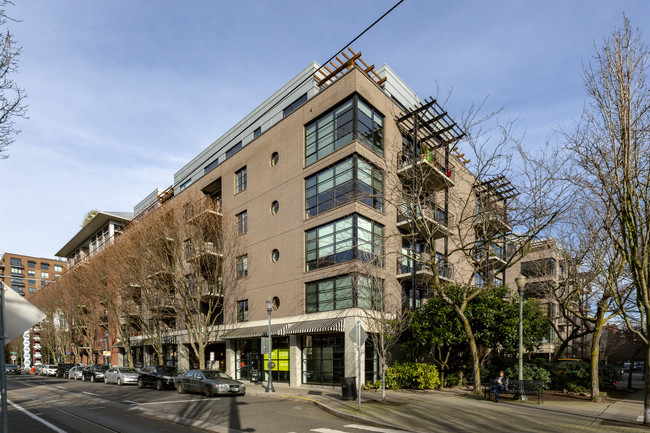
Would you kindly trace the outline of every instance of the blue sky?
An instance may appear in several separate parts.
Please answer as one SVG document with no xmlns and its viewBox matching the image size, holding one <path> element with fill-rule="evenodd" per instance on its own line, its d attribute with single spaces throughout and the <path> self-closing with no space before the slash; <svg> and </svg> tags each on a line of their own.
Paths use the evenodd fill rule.
<svg viewBox="0 0 650 433">
<path fill-rule="evenodd" d="M 23 49 L 16 81 L 28 92 L 29 119 L 17 122 L 22 132 L 0 165 L 5 194 L 0 203 L 0 250 L 51 258 L 79 229 L 87 210 L 132 211 L 133 206 L 157 187 L 171 186 L 174 173 L 313 60 L 323 63 L 398 0 L 264 1 L 156 1 L 152 0 L 72 1 L 28 0 L 7 9 L 9 16 L 22 21 L 9 25 Z M 501 119 L 517 118 L 516 126 L 528 147 L 542 146 L 560 124 L 569 125 L 579 115 L 585 98 L 580 72 L 594 55 L 594 43 L 622 24 L 623 11 L 642 32 L 648 44 L 650 9 L 649 1 L 439 1 L 407 0 L 351 46 L 370 64 L 387 64 L 421 97 L 452 94 L 447 106 L 452 117 L 488 96 L 488 109 L 503 108 Z"/>
</svg>

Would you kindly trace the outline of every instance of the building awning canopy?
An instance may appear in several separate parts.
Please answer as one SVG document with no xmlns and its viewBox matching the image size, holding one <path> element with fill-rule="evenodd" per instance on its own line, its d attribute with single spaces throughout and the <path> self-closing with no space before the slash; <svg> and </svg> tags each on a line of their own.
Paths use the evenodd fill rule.
<svg viewBox="0 0 650 433">
<path fill-rule="evenodd" d="M 324 319 L 308 321 L 293 324 L 287 329 L 286 334 L 289 335 L 304 334 L 330 332 L 344 332 L 343 325 L 343 318 L 330 318 L 328 319 Z"/>
<path fill-rule="evenodd" d="M 259 326 L 233 329 L 227 331 L 220 337 L 223 339 L 243 339 L 267 336 L 268 332 L 268 325 Z M 286 335 L 285 332 L 288 325 L 286 324 L 271 324 L 271 332 L 273 336 L 277 336 Z"/>
</svg>

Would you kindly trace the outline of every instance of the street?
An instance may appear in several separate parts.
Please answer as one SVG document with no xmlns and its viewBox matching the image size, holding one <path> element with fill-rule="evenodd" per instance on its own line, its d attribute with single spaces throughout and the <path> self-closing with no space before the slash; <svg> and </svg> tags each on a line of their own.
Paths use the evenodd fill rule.
<svg viewBox="0 0 650 433">
<path fill-rule="evenodd" d="M 118 386 L 101 382 L 95 383 L 28 375 L 8 377 L 7 384 L 9 423 L 9 431 L 18 433 L 25 432 L 91 432 L 95 433 L 114 432 L 177 432 L 206 431 L 235 433 L 240 432 L 348 433 L 381 432 L 388 433 L 392 430 L 359 425 L 335 417 L 319 409 L 309 402 L 264 398 L 250 395 L 234 397 L 228 396 L 207 398 L 198 394 L 179 394 L 174 390 L 158 391 L 151 389 L 139 389 L 135 386 Z"/>
</svg>

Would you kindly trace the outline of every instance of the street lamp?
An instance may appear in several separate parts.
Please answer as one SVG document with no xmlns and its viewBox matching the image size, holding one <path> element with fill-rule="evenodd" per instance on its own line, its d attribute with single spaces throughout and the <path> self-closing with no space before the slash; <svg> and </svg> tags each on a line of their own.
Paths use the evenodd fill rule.
<svg viewBox="0 0 650 433">
<path fill-rule="evenodd" d="M 266 307 L 268 314 L 268 365 L 267 363 L 268 375 L 267 387 L 265 392 L 275 392 L 272 381 L 272 365 L 271 356 L 272 352 L 271 323 L 271 313 L 274 308 L 273 299 L 266 299 Z"/>
<path fill-rule="evenodd" d="M 523 298 L 524 290 L 526 283 L 526 278 L 524 275 L 520 275 L 515 278 L 515 282 L 518 288 L 519 296 L 519 373 L 518 378 L 520 381 L 523 380 Z"/>
</svg>

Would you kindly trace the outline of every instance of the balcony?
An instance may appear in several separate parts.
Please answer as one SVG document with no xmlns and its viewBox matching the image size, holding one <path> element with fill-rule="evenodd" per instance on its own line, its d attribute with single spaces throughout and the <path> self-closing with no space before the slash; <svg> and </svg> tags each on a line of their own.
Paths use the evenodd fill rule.
<svg viewBox="0 0 650 433">
<path fill-rule="evenodd" d="M 412 179 L 414 172 L 417 177 L 422 183 L 422 187 L 427 190 L 441 190 L 455 186 L 455 171 L 452 163 L 446 165 L 444 159 L 439 155 L 430 152 L 426 154 L 418 155 L 415 159 L 407 152 L 402 151 L 398 153 L 397 164 L 397 173 L 405 180 Z"/>
<path fill-rule="evenodd" d="M 397 265 L 396 278 L 400 280 L 410 280 L 412 276 L 413 262 L 409 257 L 397 257 Z M 454 272 L 454 266 L 446 261 L 442 261 L 437 264 L 438 270 L 438 277 L 442 280 L 450 282 L 453 282 Z M 434 275 L 429 265 L 425 263 L 415 262 L 416 280 L 428 280 L 432 279 Z"/>
<path fill-rule="evenodd" d="M 201 226 L 208 224 L 215 224 L 223 216 L 222 213 L 221 198 L 217 199 L 203 199 L 188 205 L 185 208 L 185 221 L 190 224 Z"/>
<path fill-rule="evenodd" d="M 499 233 L 508 233 L 512 231 L 512 229 L 508 223 L 507 216 L 505 210 L 501 211 L 492 210 L 490 211 L 483 211 L 477 208 L 477 213 L 474 220 L 474 226 L 478 229 L 484 232 Z"/>
<path fill-rule="evenodd" d="M 507 257 L 505 248 L 493 245 L 491 248 L 481 247 L 477 247 L 474 249 L 473 256 L 474 261 L 482 267 L 488 267 L 492 269 L 501 269 L 505 267 L 507 263 Z"/>
<path fill-rule="evenodd" d="M 204 242 L 202 247 L 194 247 L 191 245 L 186 245 L 185 258 L 189 263 L 195 263 L 208 264 L 214 262 L 218 259 L 223 258 L 223 250 L 222 246 L 211 242 Z"/>
<path fill-rule="evenodd" d="M 444 209 L 433 202 L 425 202 L 425 205 L 420 207 L 415 212 L 411 209 L 407 205 L 403 204 L 398 212 L 397 223 L 397 227 L 404 232 L 411 232 L 411 220 L 415 219 L 419 220 L 425 224 L 429 236 L 433 239 L 437 239 L 449 236 L 451 233 L 449 227 L 454 223 L 454 215 L 449 212 L 445 212 Z"/>
</svg>

